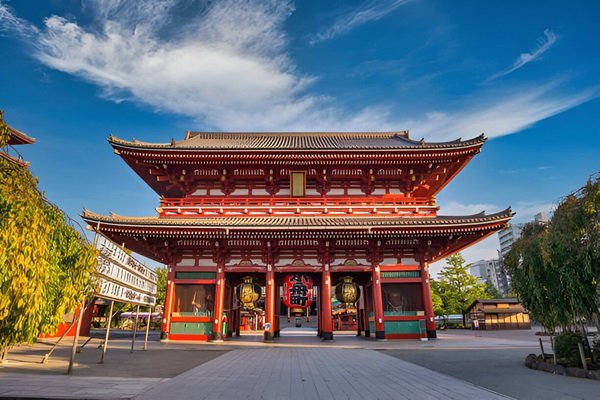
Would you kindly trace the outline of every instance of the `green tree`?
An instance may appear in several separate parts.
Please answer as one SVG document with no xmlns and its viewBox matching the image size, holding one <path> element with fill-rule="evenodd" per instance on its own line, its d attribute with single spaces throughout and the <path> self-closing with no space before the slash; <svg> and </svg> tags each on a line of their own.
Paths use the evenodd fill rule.
<svg viewBox="0 0 600 400">
<path fill-rule="evenodd" d="M 62 320 L 64 314 L 72 311 L 80 304 L 92 288 L 93 273 L 96 265 L 95 252 L 58 208 L 47 202 L 37 187 L 37 181 L 28 170 L 0 157 L 0 352 L 3 360 L 10 346 L 22 343 L 31 343 L 42 333 L 51 333 Z M 7 144 L 8 138 L 8 128 L 0 115 L 0 148 Z"/>
<path fill-rule="evenodd" d="M 499 299 L 503 297 L 499 290 L 495 287 L 490 279 L 487 279 L 485 283 L 485 292 L 487 296 L 485 297 L 489 298 L 494 299 Z"/>
<path fill-rule="evenodd" d="M 445 309 L 443 300 L 439 293 L 439 290 L 437 286 L 437 282 L 433 280 L 430 280 L 431 286 L 431 293 L 433 309 L 436 316 L 443 316 L 448 314 Z"/>
<path fill-rule="evenodd" d="M 586 185 L 576 192 L 566 197 L 561 201 L 548 225 L 529 224 L 525 226 L 521 237 L 513 246 L 505 259 L 505 264 L 511 276 L 513 289 L 530 312 L 533 318 L 541 322 L 547 330 L 553 331 L 558 327 L 568 331 L 580 323 L 583 318 L 590 320 L 598 320 L 600 268 L 600 179 L 588 181 Z"/>
<path fill-rule="evenodd" d="M 535 223 L 530 223 L 523 227 L 520 239 L 515 242 L 505 257 L 504 264 L 511 277 L 511 288 L 517 294 L 524 305 L 529 311 L 532 318 L 540 322 L 546 329 L 553 331 L 558 326 L 563 324 L 568 320 L 562 312 L 562 307 L 556 295 L 560 290 L 560 280 L 551 266 L 546 263 L 543 256 L 543 251 L 546 227 Z"/>
<path fill-rule="evenodd" d="M 438 275 L 439 279 L 433 286 L 442 300 L 445 314 L 462 314 L 463 321 L 463 325 L 466 326 L 466 315 L 467 307 L 474 301 L 479 298 L 487 298 L 485 291 L 485 285 L 467 271 L 471 265 L 466 263 L 460 252 L 446 259 L 447 264 Z"/>
<path fill-rule="evenodd" d="M 164 307 L 166 297 L 167 275 L 167 268 L 164 266 L 158 266 L 155 270 L 158 277 L 157 282 L 157 292 L 156 305 Z"/>
</svg>

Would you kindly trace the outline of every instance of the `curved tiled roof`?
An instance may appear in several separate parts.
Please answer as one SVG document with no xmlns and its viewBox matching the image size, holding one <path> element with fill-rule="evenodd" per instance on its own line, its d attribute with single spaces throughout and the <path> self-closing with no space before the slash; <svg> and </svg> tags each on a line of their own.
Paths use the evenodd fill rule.
<svg viewBox="0 0 600 400">
<path fill-rule="evenodd" d="M 14 157 L 4 152 L 0 151 L 0 158 L 6 159 L 10 162 L 14 163 L 23 167 L 27 167 L 30 163 L 25 161 L 21 158 L 19 157 Z"/>
<path fill-rule="evenodd" d="M 35 139 L 29 136 L 24 133 L 17 130 L 9 126 L 8 125 L 9 131 L 9 135 L 10 135 L 9 139 L 8 144 L 13 145 L 29 144 L 33 144 L 35 141 Z"/>
<path fill-rule="evenodd" d="M 487 215 L 483 212 L 478 214 L 467 216 L 443 216 L 418 218 L 396 217 L 279 217 L 240 217 L 184 218 L 134 217 L 126 217 L 113 214 L 106 216 L 85 210 L 81 217 L 88 223 L 102 223 L 115 226 L 132 227 L 212 228 L 242 229 L 247 228 L 287 228 L 292 229 L 319 228 L 354 227 L 358 228 L 399 227 L 409 228 L 469 226 L 484 224 L 497 221 L 508 220 L 513 214 L 510 207 L 498 213 Z"/>
<path fill-rule="evenodd" d="M 409 139 L 408 131 L 399 131 L 397 132 L 239 132 L 188 132 L 184 140 L 167 143 L 151 143 L 134 140 L 128 141 L 111 136 L 108 139 L 111 144 L 132 148 L 184 150 L 324 150 L 411 149 L 427 149 L 464 147 L 482 143 L 486 140 L 483 134 L 475 138 L 464 141 L 460 139 L 447 142 L 427 143 L 423 140 L 417 141 Z"/>
</svg>

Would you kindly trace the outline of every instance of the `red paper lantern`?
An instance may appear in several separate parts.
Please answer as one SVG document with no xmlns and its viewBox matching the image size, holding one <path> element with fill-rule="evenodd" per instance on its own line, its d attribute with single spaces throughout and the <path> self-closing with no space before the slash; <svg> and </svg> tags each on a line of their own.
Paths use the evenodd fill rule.
<svg viewBox="0 0 600 400">
<path fill-rule="evenodd" d="M 308 275 L 300 273 L 295 273 L 291 274 L 287 274 L 284 278 L 283 284 L 284 290 L 284 303 L 287 308 L 300 308 L 304 309 L 311 306 L 313 294 L 313 284 L 312 279 Z"/>
</svg>

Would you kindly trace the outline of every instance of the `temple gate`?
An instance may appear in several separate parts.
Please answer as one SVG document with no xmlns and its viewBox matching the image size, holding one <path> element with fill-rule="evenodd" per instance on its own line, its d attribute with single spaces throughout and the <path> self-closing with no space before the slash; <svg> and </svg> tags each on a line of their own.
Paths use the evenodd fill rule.
<svg viewBox="0 0 600 400">
<path fill-rule="evenodd" d="M 264 330 L 264 340 L 271 341 L 279 335 L 283 280 L 287 274 L 303 274 L 310 277 L 317 300 L 318 335 L 324 340 L 333 339 L 335 316 L 331 301 L 337 284 L 356 285 L 342 288 L 350 295 L 353 289 L 360 293 L 360 301 L 354 301 L 357 334 L 383 339 L 435 337 L 436 333 L 429 281 L 429 264 L 446 257 L 505 227 L 512 215 L 510 208 L 492 215 L 439 216 L 436 195 L 480 150 L 485 141 L 483 135 L 470 140 L 438 143 L 411 140 L 407 131 L 385 133 L 218 133 L 188 132 L 184 140 L 161 144 L 108 138 L 115 151 L 161 198 L 157 217 L 104 216 L 85 210 L 82 216 L 90 226 L 138 253 L 168 265 L 168 287 L 161 337 L 170 340 L 221 340 L 251 323 Z M 255 303 L 249 302 L 256 287 L 265 288 Z"/>
</svg>

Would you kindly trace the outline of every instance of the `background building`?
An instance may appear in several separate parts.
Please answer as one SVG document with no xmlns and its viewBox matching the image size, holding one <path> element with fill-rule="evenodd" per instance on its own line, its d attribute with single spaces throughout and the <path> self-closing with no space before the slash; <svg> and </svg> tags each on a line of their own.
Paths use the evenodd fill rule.
<svg viewBox="0 0 600 400">
<path fill-rule="evenodd" d="M 507 227 L 503 229 L 498 233 L 500 245 L 500 258 L 503 258 L 510 250 L 514 242 L 520 238 L 525 223 L 511 223 Z M 545 224 L 549 221 L 546 212 L 540 212 L 534 216 L 534 222 L 540 224 Z"/>
<path fill-rule="evenodd" d="M 475 274 L 482 268 L 488 271 L 494 271 L 486 276 L 492 276 L 492 282 L 497 289 L 504 295 L 508 295 L 510 284 L 510 278 L 505 271 L 503 265 L 504 256 L 511 250 L 512 246 L 521 236 L 525 223 L 517 223 L 515 224 L 510 224 L 505 228 L 499 231 L 498 235 L 500 244 L 499 257 L 497 260 L 482 260 L 472 265 L 474 266 L 478 263 L 482 263 L 486 266 L 477 266 L 474 271 L 472 266 L 471 273 L 475 276 L 480 276 Z M 545 224 L 549 221 L 546 212 L 540 212 L 534 216 L 534 223 L 541 224 Z"/>
<path fill-rule="evenodd" d="M 509 290 L 509 280 L 507 275 L 501 266 L 500 259 L 491 259 L 489 260 L 480 260 L 473 263 L 470 267 L 470 274 L 484 281 L 490 280 L 493 285 L 502 295 L 506 295 Z"/>
</svg>

